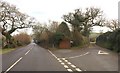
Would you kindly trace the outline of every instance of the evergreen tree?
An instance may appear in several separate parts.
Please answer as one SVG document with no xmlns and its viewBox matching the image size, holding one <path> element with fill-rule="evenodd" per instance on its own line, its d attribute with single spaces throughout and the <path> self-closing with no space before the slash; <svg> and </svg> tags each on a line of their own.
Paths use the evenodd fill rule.
<svg viewBox="0 0 120 73">
<path fill-rule="evenodd" d="M 57 31 L 57 33 L 61 33 L 66 37 L 70 37 L 71 35 L 68 25 L 64 22 L 62 22 L 57 29 L 56 33 Z"/>
</svg>

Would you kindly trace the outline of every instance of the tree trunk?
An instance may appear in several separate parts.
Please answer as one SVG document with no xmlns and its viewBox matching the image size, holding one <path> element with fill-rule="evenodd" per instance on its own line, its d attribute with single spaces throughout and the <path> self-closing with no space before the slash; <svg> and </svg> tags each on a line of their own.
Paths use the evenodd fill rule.
<svg viewBox="0 0 120 73">
<path fill-rule="evenodd" d="M 11 47 L 12 42 L 11 38 L 13 37 L 8 33 L 4 34 L 3 34 L 6 38 L 6 45 L 2 48 L 6 48 Z"/>
</svg>

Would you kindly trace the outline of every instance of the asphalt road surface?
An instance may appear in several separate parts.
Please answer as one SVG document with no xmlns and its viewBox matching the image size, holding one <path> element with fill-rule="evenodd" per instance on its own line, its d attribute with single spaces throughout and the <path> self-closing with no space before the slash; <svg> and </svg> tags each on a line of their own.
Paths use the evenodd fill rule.
<svg viewBox="0 0 120 73">
<path fill-rule="evenodd" d="M 53 51 L 54 54 L 59 58 L 64 58 L 70 62 L 74 65 L 77 67 L 75 68 L 79 68 L 83 71 L 118 71 L 118 54 L 106 49 L 99 47 L 95 45 L 96 46 L 88 47 L 90 48 L 85 48 L 73 50 L 68 49 L 58 50 Z"/>
<path fill-rule="evenodd" d="M 2 70 L 5 71 L 67 71 L 56 59 L 56 58 L 52 56 L 50 52 L 48 50 L 44 49 L 33 43 L 31 44 L 30 44 L 27 46 L 16 50 L 10 53 L 6 54 L 5 53 L 2 57 L 2 65 L 3 63 L 2 67 Z"/>
<path fill-rule="evenodd" d="M 9 71 L 67 71 L 71 72 L 76 71 L 82 72 L 80 71 L 118 71 L 118 57 L 117 53 L 115 53 L 106 49 L 96 46 L 92 47 L 79 49 L 75 50 L 67 49 L 53 50 L 51 51 L 43 48 L 39 46 L 34 43 L 32 43 L 22 48 L 20 48 L 16 50 L 9 53 L 5 54 L 2 55 L 2 71 L 8 72 Z"/>
</svg>

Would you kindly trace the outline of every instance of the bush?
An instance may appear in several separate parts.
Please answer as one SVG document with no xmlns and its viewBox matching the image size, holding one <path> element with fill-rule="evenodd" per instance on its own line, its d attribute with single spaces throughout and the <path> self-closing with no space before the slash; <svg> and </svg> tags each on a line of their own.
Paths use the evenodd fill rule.
<svg viewBox="0 0 120 73">
<path fill-rule="evenodd" d="M 114 38 L 116 38 L 114 43 L 115 43 L 113 47 L 114 51 L 119 52 L 120 52 L 120 29 L 115 32 L 116 33 L 116 37 Z"/>
<path fill-rule="evenodd" d="M 26 45 L 30 43 L 31 41 L 31 37 L 26 33 L 21 33 L 19 34 L 18 34 L 14 36 L 12 37 L 14 37 L 14 41 L 16 41 L 17 46 Z"/>
<path fill-rule="evenodd" d="M 64 37 L 64 34 L 59 32 L 58 32 L 54 33 L 54 34 L 52 38 L 52 41 L 54 45 L 54 46 L 58 47 L 58 46 L 60 42 Z"/>
<path fill-rule="evenodd" d="M 90 38 L 90 42 L 95 42 L 95 39 L 97 38 Z"/>
<path fill-rule="evenodd" d="M 87 37 L 83 37 L 84 41 L 83 40 L 83 45 L 89 45 L 89 39 Z"/>
<path fill-rule="evenodd" d="M 99 36 L 96 40 L 96 44 L 102 47 L 107 48 L 114 51 L 119 52 L 120 52 L 120 44 L 119 46 L 120 40 L 120 29 L 118 29 L 113 32 L 107 32 Z"/>
<path fill-rule="evenodd" d="M 79 46 L 83 44 L 84 43 L 84 39 L 82 35 L 77 31 L 73 32 L 72 31 L 72 36 L 73 46 Z"/>
<path fill-rule="evenodd" d="M 6 45 L 6 37 L 2 35 L 2 39 L 1 37 L 2 41 L 1 39 L 2 44 L 2 48 L 4 48 Z"/>
</svg>

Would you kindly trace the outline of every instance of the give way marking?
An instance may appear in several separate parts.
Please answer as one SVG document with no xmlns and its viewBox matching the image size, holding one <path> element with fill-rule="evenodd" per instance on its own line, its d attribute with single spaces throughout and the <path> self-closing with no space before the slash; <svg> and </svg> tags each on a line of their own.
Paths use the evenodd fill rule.
<svg viewBox="0 0 120 73">
<path fill-rule="evenodd" d="M 105 55 L 109 54 L 109 53 L 99 50 L 98 54 L 107 54 Z"/>
</svg>

